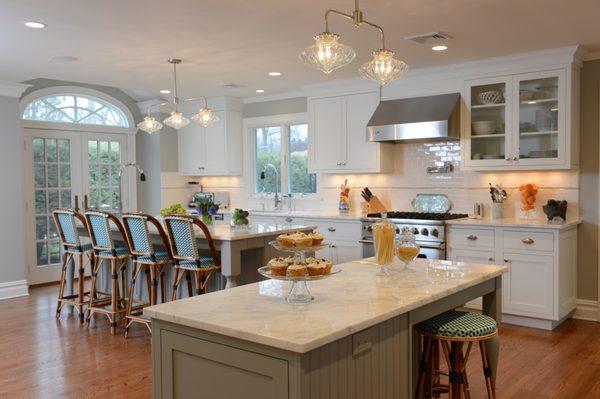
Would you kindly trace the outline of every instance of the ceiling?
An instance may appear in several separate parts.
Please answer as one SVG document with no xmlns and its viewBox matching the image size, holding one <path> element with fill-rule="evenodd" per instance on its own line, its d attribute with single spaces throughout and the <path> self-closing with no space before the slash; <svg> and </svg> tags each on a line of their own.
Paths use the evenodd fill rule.
<svg viewBox="0 0 600 399">
<path fill-rule="evenodd" d="M 352 64 L 327 76 L 302 64 L 298 59 L 298 53 L 312 42 L 313 35 L 324 30 L 323 13 L 327 7 L 352 12 L 352 0 L 260 0 L 125 0 L 80 1 L 68 0 L 0 0 L 0 81 L 23 81 L 40 77 L 119 87 L 139 100 L 157 97 L 160 89 L 172 87 L 171 66 L 165 62 L 168 57 L 183 58 L 179 71 L 181 97 L 230 95 L 244 97 L 257 95 L 255 89 L 265 89 L 264 96 L 298 90 L 299 85 L 358 76 L 357 69 L 379 45 L 377 32 L 367 27 L 356 29 L 348 22 L 335 16 L 330 19 L 330 30 L 343 36 L 341 41 L 354 47 L 358 55 Z M 413 68 L 447 64 L 495 56 L 580 44 L 592 52 L 600 51 L 598 28 L 600 0 L 362 0 L 361 5 L 365 18 L 385 28 L 387 45 Z M 407 41 L 403 37 L 438 30 L 450 34 L 449 51 L 437 53 L 430 50 L 431 44 L 423 45 Z M 42 21 L 48 25 L 45 29 L 37 30 L 25 28 L 23 21 Z M 77 57 L 78 61 L 67 62 L 51 59 L 57 55 Z M 234 89 L 219 87 L 230 82 L 243 87 Z M 283 75 L 279 77 L 267 76 L 268 71 L 280 71 Z"/>
</svg>

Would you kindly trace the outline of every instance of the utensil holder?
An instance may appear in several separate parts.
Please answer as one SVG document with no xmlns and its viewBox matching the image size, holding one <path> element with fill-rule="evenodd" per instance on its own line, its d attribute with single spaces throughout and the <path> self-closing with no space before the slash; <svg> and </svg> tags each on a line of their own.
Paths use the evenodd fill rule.
<svg viewBox="0 0 600 399">
<path fill-rule="evenodd" d="M 503 217 L 503 203 L 496 202 L 492 202 L 492 219 L 502 219 Z"/>
</svg>

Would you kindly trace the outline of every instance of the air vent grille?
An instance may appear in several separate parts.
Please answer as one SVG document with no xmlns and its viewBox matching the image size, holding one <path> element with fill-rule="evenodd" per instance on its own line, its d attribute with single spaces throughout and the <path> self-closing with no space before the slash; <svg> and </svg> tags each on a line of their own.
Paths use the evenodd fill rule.
<svg viewBox="0 0 600 399">
<path fill-rule="evenodd" d="M 430 40 L 438 41 L 450 39 L 450 36 L 446 34 L 439 31 L 434 31 L 436 32 L 432 32 L 409 36 L 404 37 L 405 40 L 409 40 L 421 44 L 423 44 Z"/>
</svg>

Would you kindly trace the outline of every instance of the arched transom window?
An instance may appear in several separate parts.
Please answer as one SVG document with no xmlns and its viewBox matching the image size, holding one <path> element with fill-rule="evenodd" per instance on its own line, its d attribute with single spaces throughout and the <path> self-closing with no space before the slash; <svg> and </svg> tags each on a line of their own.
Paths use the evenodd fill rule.
<svg viewBox="0 0 600 399">
<path fill-rule="evenodd" d="M 87 124 L 124 127 L 129 127 L 128 121 L 124 112 L 115 106 L 101 99 L 89 96 L 65 94 L 47 96 L 36 99 L 26 106 L 22 119 L 29 120 L 55 122 L 79 124 Z"/>
</svg>

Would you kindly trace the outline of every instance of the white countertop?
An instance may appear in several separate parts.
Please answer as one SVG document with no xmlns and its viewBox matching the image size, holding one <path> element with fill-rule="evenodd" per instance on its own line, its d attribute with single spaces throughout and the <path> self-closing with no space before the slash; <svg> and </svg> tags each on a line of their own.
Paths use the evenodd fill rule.
<svg viewBox="0 0 600 399">
<path fill-rule="evenodd" d="M 304 218 L 327 219 L 338 219 L 358 221 L 366 215 L 358 213 L 341 213 L 337 211 L 323 210 L 300 210 L 288 211 L 290 210 L 272 211 L 252 210 L 248 210 L 251 216 L 264 216 L 285 217 Z M 230 213 L 234 211 L 229 208 L 229 212 L 223 211 L 223 213 Z"/>
<path fill-rule="evenodd" d="M 560 230 L 566 229 L 581 223 L 581 219 L 571 219 L 561 224 L 550 224 L 546 219 L 528 220 L 524 220 L 512 218 L 496 219 L 485 218 L 479 219 L 464 218 L 462 219 L 448 220 L 446 223 L 450 225 L 475 227 L 478 226 L 503 227 L 528 228 L 534 228 Z"/>
<path fill-rule="evenodd" d="M 310 289 L 316 299 L 308 305 L 289 305 L 284 299 L 289 286 L 287 281 L 268 280 L 145 308 L 144 314 L 153 318 L 299 353 L 304 353 L 444 297 L 500 275 L 509 269 L 503 266 L 417 259 L 412 266 L 417 271 L 400 273 L 390 277 L 378 277 L 379 267 L 367 261 L 352 262 L 340 265 L 342 272 L 326 279 L 310 283 Z"/>
</svg>

